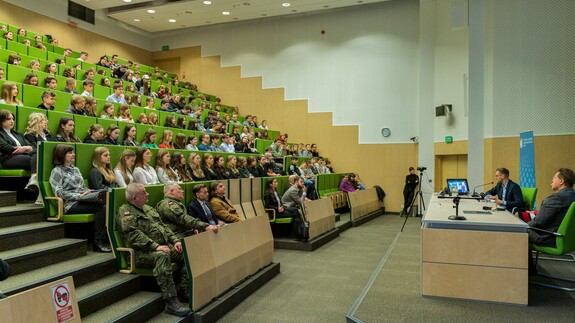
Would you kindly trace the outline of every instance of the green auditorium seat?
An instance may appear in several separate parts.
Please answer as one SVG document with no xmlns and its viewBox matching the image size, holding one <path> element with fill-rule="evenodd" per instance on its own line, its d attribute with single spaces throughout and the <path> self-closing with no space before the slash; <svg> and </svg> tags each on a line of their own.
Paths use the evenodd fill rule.
<svg viewBox="0 0 575 323">
<path fill-rule="evenodd" d="M 22 83 L 28 73 L 32 72 L 29 68 L 10 64 L 11 65 L 7 65 L 7 70 L 5 70 L 5 78 L 10 81 L 15 82 Z"/>
<path fill-rule="evenodd" d="M 57 52 L 47 51 L 47 57 L 45 58 L 47 61 L 54 62 L 59 58 L 64 58 L 63 54 L 55 53 Z M 69 67 L 68 65 L 64 65 L 64 67 Z"/>
<path fill-rule="evenodd" d="M 82 116 L 78 115 L 74 115 L 75 127 L 75 135 L 82 141 L 88 134 L 89 129 L 91 125 L 96 124 L 97 122 L 95 117 Z"/>
<path fill-rule="evenodd" d="M 536 251 L 536 265 L 537 265 L 539 253 L 542 253 L 555 256 L 559 256 L 569 254 L 575 251 L 575 202 L 572 203 L 567 212 L 555 235 L 556 243 L 556 247 L 539 246 L 535 244 L 529 244 L 530 250 Z M 571 287 L 572 288 L 543 283 L 538 281 L 530 281 L 530 283 L 561 290 L 571 292 L 575 291 L 575 288 Z M 575 282 L 572 278 L 559 277 L 547 274 L 538 273 L 539 276 L 542 276 L 556 279 L 571 282 Z M 529 229 L 534 230 L 534 227 Z"/>
<path fill-rule="evenodd" d="M 113 124 L 116 125 L 118 125 L 118 121 L 113 119 L 109 119 L 97 118 L 96 122 L 104 127 L 104 136 L 106 135 L 108 127 Z M 121 141 L 121 137 L 119 137 L 119 141 Z"/>
<path fill-rule="evenodd" d="M 527 188 L 521 187 L 522 194 L 523 198 L 523 200 L 528 210 L 535 210 L 536 199 L 538 188 Z"/>
<path fill-rule="evenodd" d="M 273 142 L 273 140 L 256 139 L 255 146 L 256 150 L 261 154 L 265 153 L 265 151 Z M 240 132 L 241 134 L 241 131 Z"/>
<path fill-rule="evenodd" d="M 71 105 L 71 100 L 73 95 L 74 94 L 65 92 L 59 91 L 54 91 L 56 94 L 56 99 L 54 107 L 55 107 L 55 110 L 63 112 Z"/>
<path fill-rule="evenodd" d="M 30 46 L 28 46 L 28 56 L 43 60 L 47 60 L 47 50 L 42 50 L 42 49 Z"/>
<path fill-rule="evenodd" d="M 82 175 L 86 181 L 89 177 L 89 173 L 92 167 L 92 162 L 93 154 L 94 150 L 97 146 L 93 144 L 89 144 L 77 143 L 75 146 L 75 152 L 77 156 L 75 163 L 77 168 L 79 168 Z M 102 145 L 97 145 L 100 146 Z"/>
<path fill-rule="evenodd" d="M 63 117 L 74 118 L 71 114 L 60 111 L 47 111 L 48 123 L 48 128 L 51 133 L 55 136 L 57 133 L 60 119 Z"/>
<path fill-rule="evenodd" d="M 38 171 L 39 185 L 44 201 L 45 216 L 50 221 L 62 221 L 66 223 L 85 223 L 94 221 L 94 214 L 64 214 L 64 204 L 62 199 L 54 195 L 49 181 L 50 175 L 53 168 L 53 152 L 55 147 L 62 143 L 56 142 L 41 142 L 38 153 Z M 69 145 L 74 146 L 74 144 Z"/>
<path fill-rule="evenodd" d="M 6 49 L 10 50 L 22 55 L 28 55 L 28 46 L 25 45 L 17 42 L 15 41 L 7 41 L 6 44 Z"/>
<path fill-rule="evenodd" d="M 91 63 L 87 62 L 81 62 L 82 70 L 84 70 L 84 71 L 90 68 L 92 68 L 96 70 L 97 71 L 99 67 L 100 69 L 103 68 Z"/>
<path fill-rule="evenodd" d="M 93 92 L 93 96 L 98 99 L 101 99 L 105 101 L 108 96 L 112 93 L 110 88 L 100 85 L 100 83 L 95 81 L 94 89 Z"/>
<path fill-rule="evenodd" d="M 36 107 L 40 104 L 42 103 L 42 93 L 47 89 L 42 87 L 25 84 L 22 85 L 23 89 L 23 101 L 22 101 L 25 106 L 32 107 Z M 58 99 L 59 99 L 57 95 L 56 97 Z"/>
<path fill-rule="evenodd" d="M 6 47 L 6 42 L 7 42 L 4 38 L 0 38 L 0 49 L 5 49 Z M 4 61 L 6 60 L 1 60 L 3 61 Z M 1 59 L 1 56 L 0 58 Z"/>
</svg>

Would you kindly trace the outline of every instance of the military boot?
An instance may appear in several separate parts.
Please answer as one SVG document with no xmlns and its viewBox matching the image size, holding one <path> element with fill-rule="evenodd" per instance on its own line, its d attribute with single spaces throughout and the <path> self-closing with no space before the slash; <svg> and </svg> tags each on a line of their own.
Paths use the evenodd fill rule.
<svg viewBox="0 0 575 323">
<path fill-rule="evenodd" d="M 177 297 L 172 297 L 167 300 L 167 302 L 165 308 L 165 312 L 169 314 L 174 315 L 181 317 L 184 317 L 191 313 L 191 310 L 186 306 L 181 303 L 180 302 Z"/>
</svg>

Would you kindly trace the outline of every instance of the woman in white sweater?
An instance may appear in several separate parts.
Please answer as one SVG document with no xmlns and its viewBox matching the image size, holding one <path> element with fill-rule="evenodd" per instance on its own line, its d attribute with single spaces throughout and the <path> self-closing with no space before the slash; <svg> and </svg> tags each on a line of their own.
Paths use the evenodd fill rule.
<svg viewBox="0 0 575 323">
<path fill-rule="evenodd" d="M 135 162 L 136 154 L 132 150 L 126 149 L 122 153 L 118 162 L 114 170 L 114 172 L 119 187 L 125 187 L 130 183 L 134 182 L 134 178 L 131 169 Z"/>
<path fill-rule="evenodd" d="M 136 151 L 135 168 L 133 173 L 134 181 L 135 183 L 139 183 L 145 185 L 160 184 L 157 174 L 154 168 L 149 165 L 152 155 L 151 150 L 147 147 L 141 147 Z"/>
</svg>

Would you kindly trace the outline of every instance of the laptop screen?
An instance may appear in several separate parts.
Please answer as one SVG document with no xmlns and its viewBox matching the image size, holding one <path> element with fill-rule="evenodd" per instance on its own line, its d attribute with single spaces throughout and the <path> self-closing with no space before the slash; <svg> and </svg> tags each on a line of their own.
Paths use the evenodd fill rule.
<svg viewBox="0 0 575 323">
<path fill-rule="evenodd" d="M 463 194 L 461 195 L 469 194 L 469 188 L 468 184 L 467 179 L 447 179 L 447 187 L 450 192 L 452 193 L 454 186 L 458 193 L 459 194 Z"/>
</svg>

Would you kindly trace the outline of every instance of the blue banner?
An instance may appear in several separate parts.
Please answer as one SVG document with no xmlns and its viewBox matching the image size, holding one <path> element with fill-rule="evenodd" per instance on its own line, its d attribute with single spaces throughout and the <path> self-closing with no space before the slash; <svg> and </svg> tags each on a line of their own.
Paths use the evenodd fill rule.
<svg viewBox="0 0 575 323">
<path fill-rule="evenodd" d="M 520 134 L 520 172 L 519 176 L 520 180 L 519 183 L 521 187 L 529 188 L 536 187 L 536 174 L 535 170 L 534 147 L 534 142 L 533 131 L 528 131 Z"/>
</svg>

